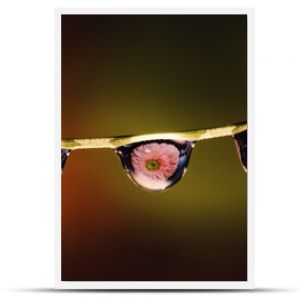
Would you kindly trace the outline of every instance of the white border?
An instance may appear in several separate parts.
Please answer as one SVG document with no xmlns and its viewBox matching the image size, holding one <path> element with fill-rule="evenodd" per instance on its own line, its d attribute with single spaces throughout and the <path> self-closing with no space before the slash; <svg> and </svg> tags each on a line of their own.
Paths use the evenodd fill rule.
<svg viewBox="0 0 300 300">
<path fill-rule="evenodd" d="M 120 289 L 124 290 L 137 289 L 170 289 L 174 290 L 191 289 L 254 289 L 254 8 L 225 8 L 213 9 L 205 8 L 201 9 L 197 8 L 193 9 L 157 9 L 153 8 L 145 9 L 133 8 L 115 9 L 109 8 L 101 9 L 61 8 L 55 10 L 55 16 L 56 34 L 55 41 L 56 47 L 55 52 L 56 70 L 55 74 L 56 94 L 55 104 L 56 108 L 55 121 L 56 126 L 55 149 L 55 168 L 56 172 L 55 185 L 56 190 L 55 213 L 55 231 L 56 235 L 55 250 L 55 283 L 54 287 L 57 289 Z M 248 169 L 247 184 L 247 248 L 248 253 L 247 262 L 247 281 L 61 281 L 61 175 L 60 166 L 61 114 L 61 14 L 167 14 L 247 14 L 247 69 L 247 106 L 248 110 L 247 114 L 248 130 L 248 165 L 251 165 Z"/>
</svg>

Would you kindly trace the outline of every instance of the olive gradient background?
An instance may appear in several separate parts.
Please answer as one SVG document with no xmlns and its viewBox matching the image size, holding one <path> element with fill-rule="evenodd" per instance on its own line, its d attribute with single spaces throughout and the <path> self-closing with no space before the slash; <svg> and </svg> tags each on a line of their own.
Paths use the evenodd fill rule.
<svg viewBox="0 0 300 300">
<path fill-rule="evenodd" d="M 116 154 L 110 149 L 72 151 L 69 157 L 62 178 L 62 281 L 120 280 L 149 281 L 177 280 L 182 281 L 247 281 L 247 175 L 240 164 L 232 137 L 228 137 L 200 142 L 194 148 L 187 173 L 178 184 L 160 193 L 147 192 L 134 185 L 126 175 Z M 62 137 L 97 137 L 185 130 L 221 126 L 247 119 L 247 16 L 243 15 L 62 15 Z"/>
</svg>

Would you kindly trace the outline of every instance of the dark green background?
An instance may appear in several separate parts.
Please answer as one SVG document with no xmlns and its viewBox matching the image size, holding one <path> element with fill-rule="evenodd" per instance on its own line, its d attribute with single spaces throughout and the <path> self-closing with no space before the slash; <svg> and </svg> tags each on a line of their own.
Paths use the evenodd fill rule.
<svg viewBox="0 0 300 300">
<path fill-rule="evenodd" d="M 233 141 L 230 137 L 199 142 L 194 149 L 188 171 L 179 183 L 162 193 L 149 193 L 135 186 L 127 177 L 118 158 L 111 149 L 74 151 L 68 159 L 62 179 L 62 280 L 196 280 L 247 280 L 247 176 L 240 164 Z M 97 137 L 195 129 L 225 125 L 247 119 L 247 17 L 243 15 L 63 15 L 62 20 L 62 137 Z"/>
</svg>

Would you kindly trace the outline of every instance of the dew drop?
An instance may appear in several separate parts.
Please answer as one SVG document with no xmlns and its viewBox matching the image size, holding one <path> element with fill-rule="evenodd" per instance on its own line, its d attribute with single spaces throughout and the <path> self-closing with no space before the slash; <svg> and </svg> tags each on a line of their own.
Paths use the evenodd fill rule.
<svg viewBox="0 0 300 300">
<path fill-rule="evenodd" d="M 67 159 L 70 154 L 71 151 L 67 149 L 61 149 L 61 169 L 62 173 L 65 166 Z"/>
<path fill-rule="evenodd" d="M 246 172 L 247 170 L 247 130 L 244 131 L 235 135 L 234 134 L 234 138 L 238 154 L 243 167 L 245 170 Z"/>
<path fill-rule="evenodd" d="M 190 157 L 194 142 L 189 141 L 179 142 L 171 140 L 156 140 L 154 141 L 135 143 L 117 148 L 116 152 L 119 156 L 127 174 L 134 183 L 143 188 L 149 191 L 162 191 L 170 187 L 179 181 L 185 173 Z"/>
</svg>

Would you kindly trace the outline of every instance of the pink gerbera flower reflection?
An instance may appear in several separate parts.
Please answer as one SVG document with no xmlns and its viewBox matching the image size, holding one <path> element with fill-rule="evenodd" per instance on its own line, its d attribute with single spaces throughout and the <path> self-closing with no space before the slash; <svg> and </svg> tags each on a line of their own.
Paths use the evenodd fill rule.
<svg viewBox="0 0 300 300">
<path fill-rule="evenodd" d="M 134 149 L 131 157 L 132 165 L 137 176 L 147 177 L 150 181 L 162 181 L 166 180 L 174 174 L 177 168 L 179 160 L 179 150 L 175 146 L 171 144 L 161 143 L 147 143 L 149 144 L 142 145 Z"/>
</svg>

